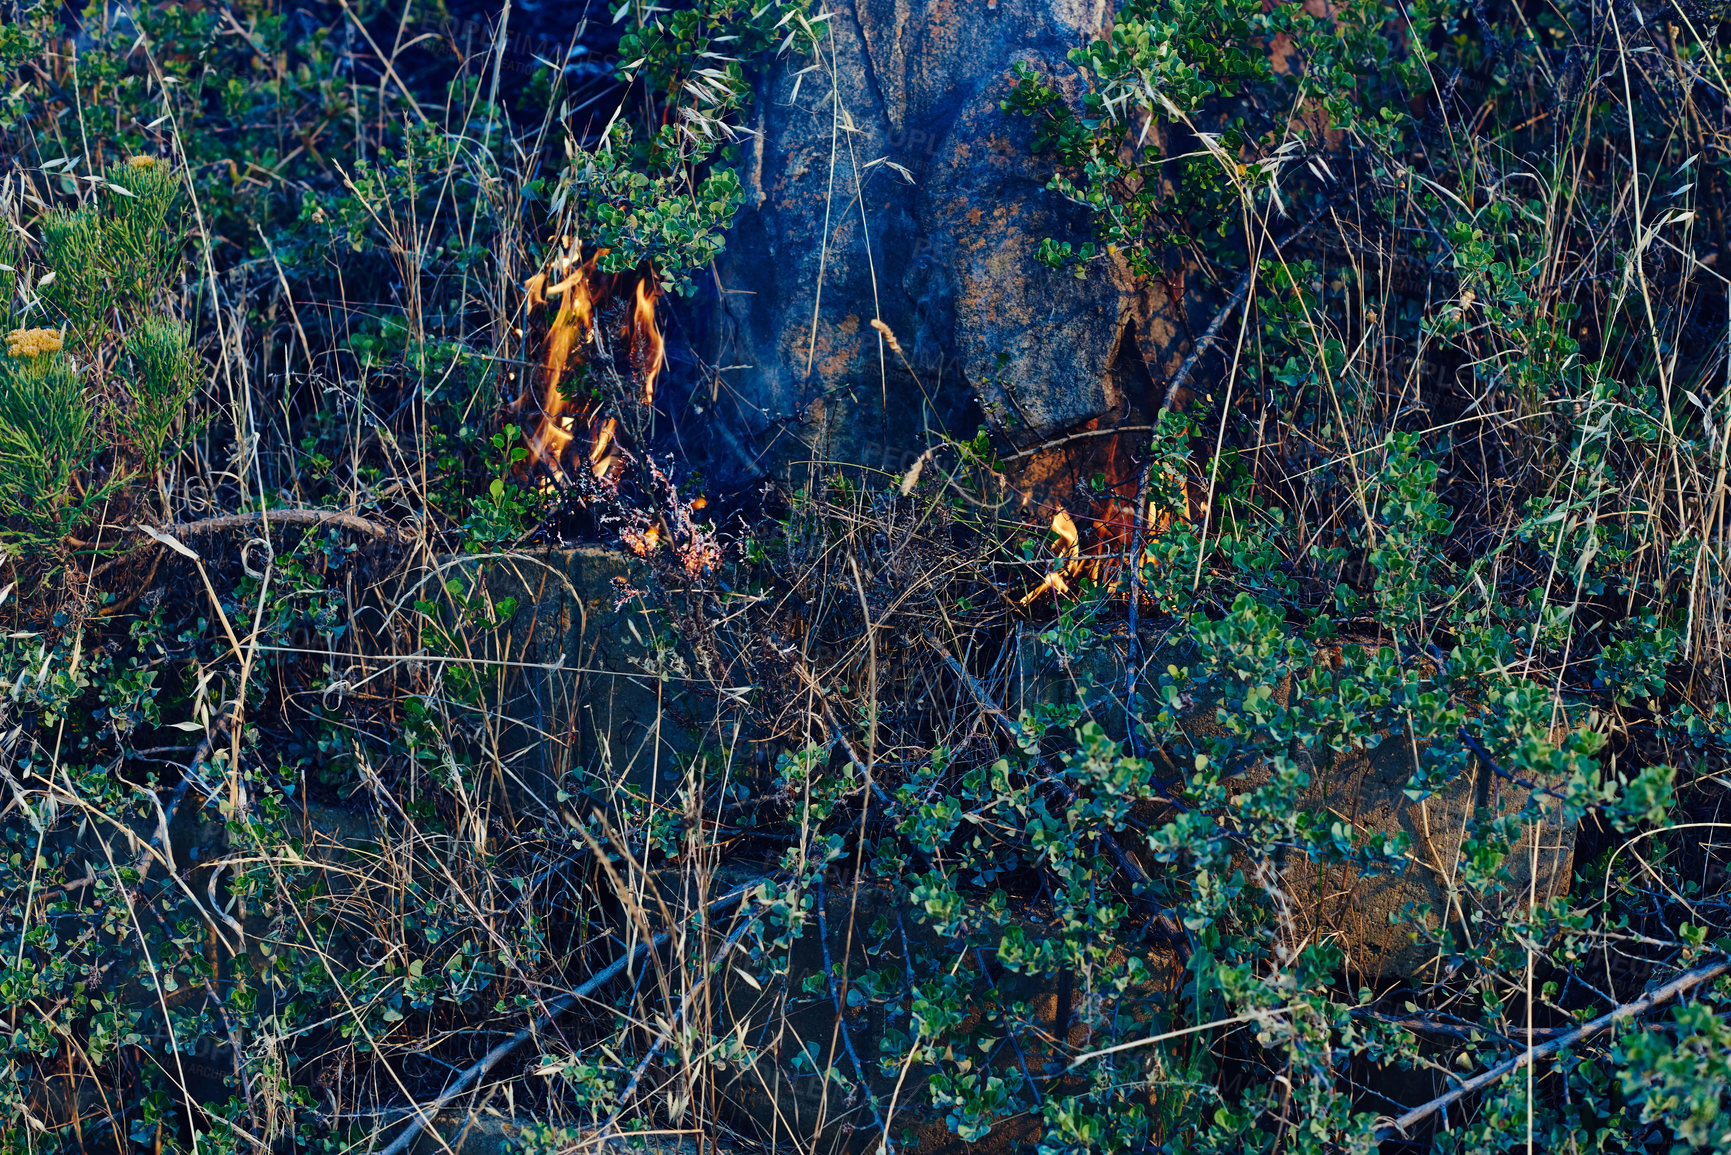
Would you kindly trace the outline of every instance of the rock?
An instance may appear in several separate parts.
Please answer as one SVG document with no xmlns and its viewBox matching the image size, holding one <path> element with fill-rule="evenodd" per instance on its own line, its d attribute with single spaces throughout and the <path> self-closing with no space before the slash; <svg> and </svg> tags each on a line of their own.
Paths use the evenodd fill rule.
<svg viewBox="0 0 1731 1155">
<path fill-rule="evenodd" d="M 1290 947 L 1320 939 L 1340 946 L 1349 980 L 1379 982 L 1406 978 L 1420 985 L 1441 978 L 1451 952 L 1415 942 L 1415 931 L 1446 931 L 1442 941 L 1463 950 L 1471 940 L 1471 907 L 1464 908 L 1457 879 L 1468 819 L 1505 817 L 1522 811 L 1530 792 L 1501 781 L 1477 759 L 1438 792 L 1416 801 L 1405 794 L 1426 744 L 1384 730 L 1376 747 L 1338 752 L 1328 761 L 1298 753 L 1312 780 L 1297 809 L 1330 814 L 1351 825 L 1355 843 L 1364 844 L 1385 835 L 1405 834 L 1409 844 L 1406 869 L 1363 874 L 1350 867 L 1315 861 L 1297 853 L 1278 863 L 1278 876 L 1261 880 L 1273 896 Z M 1540 821 L 1525 825 L 1503 868 L 1507 904 L 1525 905 L 1530 897 L 1540 903 L 1567 889 L 1572 872 L 1576 827 L 1563 821 L 1556 800 L 1540 797 Z M 1213 704 L 1200 700 L 1180 722 L 1196 738 L 1220 732 Z M 1268 782 L 1271 770 L 1258 761 L 1227 783 L 1236 794 L 1247 794 Z M 1286 686 L 1276 692 L 1276 701 L 1284 700 Z"/>
<path fill-rule="evenodd" d="M 1005 0 L 991 5 L 944 0 L 844 0 L 833 7 L 818 59 L 795 57 L 762 87 L 743 173 L 749 194 L 718 267 L 721 295 L 711 322 L 718 364 L 731 367 L 717 402 L 723 421 L 703 420 L 712 444 L 742 477 L 797 473 L 803 461 L 830 460 L 900 471 L 918 451 L 926 428 L 971 436 L 982 414 L 1009 441 L 1022 447 L 1071 427 L 1148 404 L 1150 368 L 1174 364 L 1177 339 L 1162 286 L 1137 287 L 1116 258 L 1100 258 L 1082 280 L 1035 261 L 1042 237 L 1086 237 L 1083 214 L 1044 188 L 1050 165 L 1030 153 L 1032 122 L 1000 110 L 1014 62 L 1030 60 L 1050 76 L 1071 75 L 1064 54 L 1097 35 L 1112 9 L 1100 0 Z M 889 325 L 905 354 L 900 357 L 870 325 L 875 317 Z"/>
<path fill-rule="evenodd" d="M 514 810 L 549 816 L 558 810 L 557 792 L 572 776 L 598 798 L 624 785 L 649 790 L 658 771 L 671 769 L 674 753 L 690 745 L 667 686 L 680 681 L 677 670 L 658 658 L 656 615 L 637 600 L 634 592 L 647 584 L 647 564 L 618 550 L 590 546 L 470 562 L 467 558 L 446 559 L 444 579 L 460 578 L 463 596 L 505 622 L 492 634 L 476 632 L 483 650 L 473 656 L 502 664 L 493 693 L 501 720 L 499 781 Z M 499 608 L 508 598 L 516 603 L 508 615 Z"/>
</svg>

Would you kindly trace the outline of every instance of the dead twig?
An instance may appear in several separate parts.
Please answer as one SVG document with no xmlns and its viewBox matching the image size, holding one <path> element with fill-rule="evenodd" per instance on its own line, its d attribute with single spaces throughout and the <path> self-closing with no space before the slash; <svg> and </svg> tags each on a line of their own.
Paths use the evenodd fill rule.
<svg viewBox="0 0 1731 1155">
<path fill-rule="evenodd" d="M 1731 957 L 1724 957 L 1685 972 L 1636 1000 L 1623 1004 L 1567 1033 L 1528 1047 L 1510 1058 L 1463 1082 L 1448 1092 L 1414 1108 L 1378 1127 L 1374 1137 L 1377 1142 L 1407 1137 L 1413 1126 L 1462 1098 L 1490 1086 L 1507 1075 L 1604 1031 L 1625 1020 L 1637 1017 L 1704 983 L 1731 972 Z"/>
<path fill-rule="evenodd" d="M 552 1001 L 532 1026 L 524 1028 L 489 1051 L 483 1057 L 452 1080 L 430 1105 L 413 1107 L 415 1116 L 392 1142 L 379 1155 L 402 1155 L 428 1123 L 442 1110 L 501 1061 L 543 1030 L 559 1015 L 564 1013 L 605 985 L 638 959 L 669 942 L 672 935 L 664 933 L 624 954 L 576 989 Z M 712 916 L 743 900 L 758 883 L 754 882 L 719 898 L 707 908 Z M 742 921 L 741 928 L 728 943 L 728 950 L 749 922 Z"/>
<path fill-rule="evenodd" d="M 358 532 L 378 540 L 389 540 L 397 535 L 393 529 L 355 515 L 332 510 L 289 508 L 279 508 L 252 512 L 223 515 L 191 522 L 176 523 L 162 528 L 161 532 L 179 537 L 216 532 L 255 525 L 262 521 L 278 524 L 313 525 L 333 525 Z"/>
</svg>

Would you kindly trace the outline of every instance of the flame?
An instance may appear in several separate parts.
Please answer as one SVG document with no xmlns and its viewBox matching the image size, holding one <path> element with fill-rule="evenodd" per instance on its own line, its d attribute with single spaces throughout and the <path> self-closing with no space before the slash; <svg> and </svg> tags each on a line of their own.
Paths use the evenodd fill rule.
<svg viewBox="0 0 1731 1155">
<path fill-rule="evenodd" d="M 658 522 L 648 526 L 646 530 L 628 529 L 621 532 L 621 540 L 631 552 L 640 557 L 646 558 L 652 555 L 660 543 L 661 527 Z"/>
<path fill-rule="evenodd" d="M 614 451 L 614 440 L 617 427 L 617 420 L 610 417 L 601 423 L 594 437 L 589 454 L 589 465 L 594 476 L 598 479 L 605 478 L 609 473 L 616 459 Z"/>
<path fill-rule="evenodd" d="M 1054 567 L 1033 590 L 1022 598 L 1020 605 L 1027 606 L 1048 589 L 1059 595 L 1069 594 L 1069 580 L 1078 575 L 1084 567 L 1081 557 L 1079 532 L 1073 520 L 1061 507 L 1051 520 L 1050 531 L 1064 543 L 1059 555 L 1064 563 Z"/>
<path fill-rule="evenodd" d="M 545 471 L 545 484 L 563 490 L 586 468 L 596 480 L 606 481 L 625 456 L 616 417 L 604 416 L 592 402 L 571 400 L 559 388 L 570 370 L 602 346 L 596 331 L 603 304 L 610 300 L 618 281 L 597 271 L 597 261 L 607 250 L 600 250 L 585 259 L 579 242 L 569 236 L 562 238 L 563 250 L 546 269 L 523 284 L 531 308 L 555 311 L 547 329 L 538 386 L 528 385 L 508 409 L 535 419 L 527 440 L 532 465 Z M 622 330 L 630 371 L 641 390 L 643 404 L 653 404 L 655 383 L 665 363 L 665 344 L 654 315 L 660 289 L 651 273 L 636 281 L 634 307 Z M 575 447 L 580 438 L 586 439 L 583 451 Z"/>
<path fill-rule="evenodd" d="M 544 467 L 555 486 L 567 483 L 566 454 L 577 435 L 577 427 L 589 420 L 559 388 L 575 352 L 591 338 L 598 294 L 594 284 L 594 258 L 583 261 L 580 245 L 572 244 L 548 271 L 531 277 L 524 286 L 531 306 L 543 308 L 557 298 L 557 311 L 548 328 L 537 406 L 540 418 L 528 439 L 531 460 Z M 511 407 L 516 413 L 526 410 L 531 402 L 528 388 Z M 559 278 L 549 285 L 550 275 Z"/>
<path fill-rule="evenodd" d="M 1185 477 L 1164 466 L 1151 480 L 1149 499 L 1140 519 L 1136 513 L 1142 466 L 1135 449 L 1146 444 L 1147 426 L 1117 428 L 1095 421 L 1075 433 L 1011 457 L 1010 482 L 1021 494 L 1024 505 L 1059 510 L 1051 519 L 1055 557 L 1046 565 L 1050 572 L 1019 601 L 1025 607 L 1049 590 L 1059 597 L 1070 594 L 1076 579 L 1085 573 L 1119 596 L 1127 596 L 1136 567 L 1130 565 L 1139 520 L 1142 569 L 1160 564 L 1159 542 L 1176 523 L 1191 520 Z M 1090 539 L 1086 558 L 1080 548 L 1078 528 Z M 1079 510 L 1073 517 L 1060 502 Z"/>
<path fill-rule="evenodd" d="M 638 280 L 635 291 L 635 305 L 631 335 L 631 353 L 633 363 L 642 386 L 644 405 L 653 404 L 655 380 L 664 365 L 665 345 L 655 321 L 655 303 L 660 291 L 649 276 Z"/>
</svg>

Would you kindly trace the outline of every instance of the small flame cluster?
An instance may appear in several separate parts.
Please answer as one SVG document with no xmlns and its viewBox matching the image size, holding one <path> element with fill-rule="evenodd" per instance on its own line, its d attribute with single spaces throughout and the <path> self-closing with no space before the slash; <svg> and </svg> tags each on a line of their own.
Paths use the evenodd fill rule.
<svg viewBox="0 0 1731 1155">
<path fill-rule="evenodd" d="M 687 501 L 680 495 L 675 481 L 650 456 L 646 461 L 648 475 L 646 488 L 654 495 L 659 514 L 642 510 L 627 510 L 615 516 L 622 524 L 619 531 L 621 543 L 638 557 L 649 558 L 664 544 L 669 547 L 674 558 L 687 576 L 694 577 L 720 563 L 722 547 L 713 527 L 699 521 L 697 515 L 708 503 L 702 495 Z"/>
<path fill-rule="evenodd" d="M 627 289 L 627 276 L 598 271 L 599 251 L 585 258 L 580 244 L 568 238 L 559 257 L 524 286 L 531 306 L 547 316 L 544 354 L 537 379 L 509 406 L 529 426 L 527 464 L 544 486 L 596 501 L 593 508 L 599 524 L 617 533 L 622 546 L 645 559 L 667 548 L 681 569 L 693 577 L 720 561 L 721 549 L 713 528 L 697 520 L 705 498 L 683 499 L 673 479 L 648 455 L 628 456 L 617 419 L 596 399 L 569 396 L 562 386 L 579 366 L 586 364 L 628 374 L 634 400 L 647 409 L 654 405 L 656 384 L 665 366 L 665 343 L 655 317 L 660 288 L 652 275 L 641 276 Z M 633 462 L 637 497 L 648 502 L 622 500 L 619 483 L 627 459 Z"/>
<path fill-rule="evenodd" d="M 1044 578 L 1020 599 L 1019 605 L 1026 607 L 1048 591 L 1059 597 L 1071 594 L 1071 583 L 1086 574 L 1097 581 L 1107 578 L 1115 568 L 1121 568 L 1133 540 L 1132 505 L 1110 502 L 1098 525 L 1099 547 L 1091 560 L 1082 554 L 1080 532 L 1072 516 L 1061 507 L 1051 518 L 1050 532 L 1059 542 Z M 1150 502 L 1144 524 L 1142 564 L 1146 566 L 1154 563 L 1155 559 L 1148 545 L 1172 525 L 1172 517 Z M 1117 588 L 1117 580 L 1113 578 L 1111 588 Z"/>
<path fill-rule="evenodd" d="M 1110 589 L 1121 590 L 1119 572 L 1125 569 L 1136 539 L 1135 494 L 1140 487 L 1139 466 L 1131 455 L 1119 452 L 1116 445 L 1109 445 L 1095 461 L 1100 465 L 1087 511 L 1082 518 L 1092 545 L 1085 555 L 1081 541 L 1083 533 L 1073 516 L 1060 504 L 1050 519 L 1050 532 L 1056 540 L 1044 577 L 1019 600 L 1025 608 L 1047 591 L 1058 597 L 1071 595 L 1073 584 L 1085 575 L 1097 582 L 1106 581 Z M 1155 563 L 1152 544 L 1172 526 L 1176 515 L 1151 499 L 1144 511 L 1141 534 L 1143 567 Z M 1164 487 L 1183 489 L 1183 479 L 1161 477 Z M 1061 469 L 1055 472 L 1061 484 L 1070 480 Z M 1056 504 L 1047 490 L 1047 509 Z"/>
<path fill-rule="evenodd" d="M 1084 568 L 1080 547 L 1080 533 L 1067 511 L 1060 508 L 1051 520 L 1050 531 L 1062 544 L 1053 566 L 1038 585 L 1022 598 L 1020 604 L 1026 607 L 1048 589 L 1060 597 L 1070 592 L 1069 581 L 1078 576 Z"/>
<path fill-rule="evenodd" d="M 595 482 L 613 481 L 624 460 L 617 420 L 591 401 L 570 398 L 560 387 L 574 366 L 586 362 L 603 348 L 596 319 L 622 278 L 597 272 L 597 253 L 584 258 L 581 243 L 568 237 L 563 251 L 544 272 L 532 277 L 525 286 L 531 306 L 544 312 L 552 307 L 538 386 L 527 387 L 510 407 L 513 413 L 537 416 L 528 440 L 530 464 L 541 469 L 552 486 L 565 491 L 585 470 Z M 646 274 L 636 281 L 632 314 L 619 334 L 627 343 L 627 358 L 644 406 L 653 405 L 656 380 L 665 364 L 665 345 L 654 315 L 660 291 L 652 276 Z"/>
</svg>

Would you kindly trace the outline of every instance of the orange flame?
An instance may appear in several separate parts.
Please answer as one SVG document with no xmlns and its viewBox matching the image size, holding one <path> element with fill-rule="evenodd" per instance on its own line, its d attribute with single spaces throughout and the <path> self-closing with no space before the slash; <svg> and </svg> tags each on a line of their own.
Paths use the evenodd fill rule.
<svg viewBox="0 0 1731 1155">
<path fill-rule="evenodd" d="M 1052 518 L 1053 557 L 1045 566 L 1050 572 L 1019 601 L 1025 607 L 1048 591 L 1062 597 L 1071 593 L 1076 579 L 1087 573 L 1117 595 L 1127 594 L 1136 568 L 1129 563 L 1138 534 L 1136 508 L 1142 468 L 1134 449 L 1146 444 L 1147 426 L 1116 427 L 1095 421 L 1076 433 L 1011 457 L 1010 483 L 1021 492 L 1024 504 L 1060 512 Z M 1164 471 L 1157 477 L 1141 520 L 1141 568 L 1157 565 L 1161 554 L 1158 543 L 1176 522 L 1189 520 L 1185 477 Z M 1082 533 L 1089 539 L 1085 557 L 1078 541 Z M 1072 518 L 1060 501 L 1080 510 Z"/>
<path fill-rule="evenodd" d="M 594 476 L 598 479 L 607 477 L 616 459 L 614 448 L 614 441 L 617 425 L 616 419 L 610 417 L 603 421 L 595 435 L 589 454 L 589 465 Z"/>
<path fill-rule="evenodd" d="M 1073 520 L 1065 510 L 1059 509 L 1051 521 L 1051 532 L 1064 543 L 1059 555 L 1063 562 L 1051 570 L 1036 587 L 1022 598 L 1020 605 L 1027 606 L 1048 589 L 1059 595 L 1069 594 L 1068 580 L 1078 575 L 1084 567 L 1081 557 L 1079 532 Z"/>
<path fill-rule="evenodd" d="M 566 452 L 576 437 L 578 424 L 586 418 L 559 388 L 575 352 L 591 338 L 596 294 L 591 282 L 594 261 L 582 262 L 580 246 L 573 246 L 570 252 L 556 260 L 550 272 L 560 278 L 549 287 L 549 273 L 537 274 L 524 285 L 532 306 L 545 307 L 551 298 L 559 300 L 557 310 L 548 330 L 538 403 L 539 421 L 527 440 L 532 460 L 546 468 L 555 485 L 564 483 L 568 477 L 564 464 Z M 520 413 L 531 402 L 529 389 L 511 407 Z"/>
<path fill-rule="evenodd" d="M 660 523 L 650 524 L 646 530 L 627 529 L 622 532 L 621 539 L 628 549 L 639 557 L 649 558 L 660 544 L 661 534 Z"/>
<path fill-rule="evenodd" d="M 655 381 L 664 364 L 665 346 L 655 320 L 655 303 L 660 291 L 651 278 L 646 276 L 637 282 L 635 293 L 635 306 L 632 330 L 631 351 L 635 369 L 642 385 L 644 405 L 653 404 Z"/>
<path fill-rule="evenodd" d="M 548 485 L 563 489 L 586 468 L 595 479 L 605 481 L 623 459 L 617 419 L 604 415 L 594 403 L 569 399 L 559 387 L 575 364 L 581 364 L 593 348 L 601 348 L 596 329 L 602 306 L 610 297 L 618 281 L 597 271 L 596 264 L 604 249 L 584 260 L 580 243 L 567 236 L 562 254 L 555 258 L 547 270 L 530 278 L 524 286 L 531 307 L 544 310 L 557 304 L 548 326 L 538 387 L 530 384 L 510 407 L 510 411 L 537 419 L 527 440 L 532 464 L 545 470 Z M 622 330 L 632 374 L 641 387 L 643 403 L 652 404 L 656 380 L 665 363 L 665 345 L 655 319 L 655 302 L 660 291 L 652 276 L 645 276 L 635 285 L 635 308 Z M 584 437 L 585 449 L 575 446 Z"/>
</svg>

